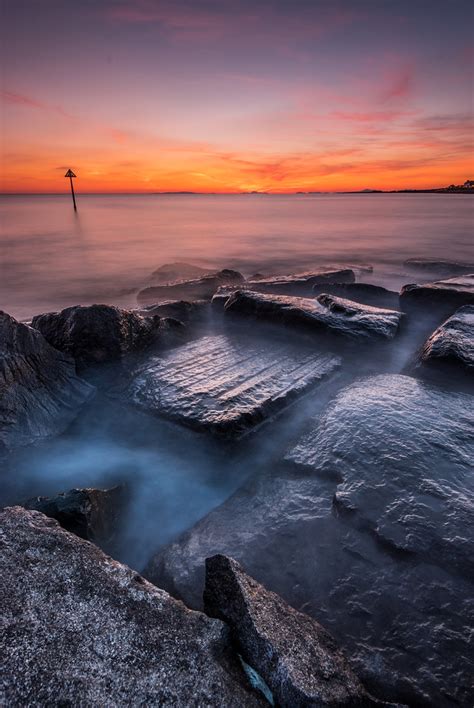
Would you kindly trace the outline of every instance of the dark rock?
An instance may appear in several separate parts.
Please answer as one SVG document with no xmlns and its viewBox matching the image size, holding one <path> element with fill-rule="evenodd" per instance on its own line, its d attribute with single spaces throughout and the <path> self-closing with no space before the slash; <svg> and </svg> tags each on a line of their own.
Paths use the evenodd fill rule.
<svg viewBox="0 0 474 708">
<path fill-rule="evenodd" d="M 59 434 L 65 430 L 76 416 L 81 406 L 94 395 L 95 389 L 76 375 L 73 359 L 50 346 L 41 333 L 25 324 L 21 324 L 4 312 L 0 312 L 0 445 L 8 449 L 32 443 L 46 437 Z"/>
<path fill-rule="evenodd" d="M 244 278 L 239 272 L 225 269 L 213 275 L 209 275 L 199 278 L 191 280 L 184 280 L 165 285 L 148 287 L 140 291 L 137 296 L 138 303 L 159 303 L 157 302 L 176 299 L 191 300 L 210 300 L 219 287 L 227 284 L 243 282 Z"/>
<path fill-rule="evenodd" d="M 137 312 L 144 317 L 156 317 L 173 318 L 185 323 L 196 320 L 203 317 L 207 313 L 209 305 L 208 301 L 204 300 L 198 300 L 193 302 L 181 300 L 169 300 L 158 304 L 146 306 Z"/>
<path fill-rule="evenodd" d="M 348 299 L 357 302 L 382 308 L 399 309 L 399 293 L 388 290 L 380 286 L 364 283 L 352 283 L 342 284 L 329 284 L 320 284 L 313 286 L 313 291 L 314 295 L 325 293 Z"/>
<path fill-rule="evenodd" d="M 418 309 L 431 313 L 435 310 L 439 316 L 449 316 L 457 309 L 465 305 L 474 304 L 474 274 L 471 274 L 420 285 L 412 284 L 404 285 L 400 293 L 400 304 L 403 310 Z"/>
<path fill-rule="evenodd" d="M 145 348 L 155 340 L 161 323 L 158 319 L 144 318 L 133 312 L 108 305 L 100 305 L 82 306 L 78 305 L 56 312 L 35 316 L 32 321 L 32 326 L 39 330 L 51 345 L 57 349 L 73 356 L 79 367 L 120 359 L 124 354 Z"/>
<path fill-rule="evenodd" d="M 326 294 L 322 294 L 315 299 L 286 296 L 270 295 L 238 289 L 228 300 L 225 305 L 225 312 L 249 315 L 287 325 L 301 327 L 310 332 L 335 334 L 348 338 L 362 340 L 374 338 L 390 339 L 395 336 L 402 316 L 400 312 L 372 307 Z"/>
<path fill-rule="evenodd" d="M 472 273 L 474 272 L 474 263 L 463 263 L 446 260 L 428 259 L 412 258 L 404 261 L 404 265 L 419 270 L 427 270 L 436 273 L 447 275 L 460 275 Z"/>
<path fill-rule="evenodd" d="M 212 270 L 191 264 L 182 262 L 175 262 L 173 263 L 165 264 L 156 269 L 152 274 L 153 281 L 161 283 L 170 283 L 179 280 L 198 278 L 212 273 Z"/>
<path fill-rule="evenodd" d="M 207 557 L 219 552 L 236 558 L 256 580 L 283 597 L 289 604 L 315 618 L 332 633 L 368 690 L 379 698 L 422 706 L 469 705 L 472 696 L 469 629 L 474 621 L 471 580 L 467 577 L 472 560 L 473 498 L 473 396 L 439 390 L 406 376 L 381 376 L 362 381 L 342 391 L 314 429 L 288 456 L 288 468 L 274 468 L 249 480 L 241 489 L 152 559 L 145 572 L 148 577 L 199 609 L 204 581 L 202 565 Z"/>
<path fill-rule="evenodd" d="M 206 560 L 206 581 L 204 593 L 204 604 L 206 613 L 227 623 L 245 661 L 257 670 L 269 686 L 278 705 L 287 708 L 298 706 L 369 706 L 382 704 L 370 697 L 340 651 L 332 636 L 318 623 L 308 616 L 293 609 L 276 594 L 267 590 L 247 575 L 236 561 L 223 555 L 216 555 Z"/>
<path fill-rule="evenodd" d="M 125 504 L 123 487 L 118 486 L 107 490 L 89 488 L 83 489 L 75 489 L 50 497 L 41 496 L 30 499 L 22 505 L 27 509 L 39 511 L 49 517 L 57 520 L 63 528 L 77 535 L 82 538 L 97 543 L 100 547 L 109 546 L 114 539 Z"/>
<path fill-rule="evenodd" d="M 247 284 L 248 288 L 257 292 L 266 292 L 280 294 L 310 294 L 313 286 L 317 284 L 336 283 L 352 283 L 356 279 L 353 270 L 347 268 L 336 270 L 321 270 L 304 273 L 283 276 L 261 277 L 254 280 L 248 279 Z"/>
<path fill-rule="evenodd" d="M 267 340 L 246 336 L 233 337 L 223 334 L 203 337 L 149 360 L 134 375 L 128 394 L 132 401 L 149 412 L 164 416 L 194 428 L 232 437 L 239 436 L 267 420 L 332 373 L 340 366 L 340 358 L 326 354 L 319 354 L 305 343 L 298 344 L 276 341 L 269 346 Z"/>
<path fill-rule="evenodd" d="M 425 343 L 420 355 L 419 364 L 439 370 L 474 374 L 474 305 L 466 305 L 460 309 L 435 330 Z"/>
<path fill-rule="evenodd" d="M 39 513 L 16 507 L 0 511 L 2 569 L 0 590 L 3 614 L 3 629 L 0 642 L 3 666 L 3 701 L 9 706 L 123 706 L 127 705 L 172 706 L 256 706 L 264 703 L 247 687 L 245 677 L 230 646 L 227 627 L 219 621 L 191 611 L 133 571 L 105 555 L 97 547 L 61 529 L 57 522 Z"/>
</svg>

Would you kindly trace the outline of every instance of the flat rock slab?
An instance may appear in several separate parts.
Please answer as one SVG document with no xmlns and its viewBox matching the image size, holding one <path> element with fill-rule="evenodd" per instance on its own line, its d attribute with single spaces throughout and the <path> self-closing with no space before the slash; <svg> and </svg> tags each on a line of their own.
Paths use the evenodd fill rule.
<svg viewBox="0 0 474 708">
<path fill-rule="evenodd" d="M 355 281 L 355 275 L 352 269 L 347 268 L 343 269 L 322 269 L 315 271 L 282 276 L 260 277 L 254 280 L 249 279 L 246 284 L 249 289 L 259 292 L 264 292 L 284 294 L 309 294 L 313 286 L 317 284 L 336 283 L 351 283 Z"/>
<path fill-rule="evenodd" d="M 179 281 L 163 285 L 153 286 L 145 288 L 138 293 L 137 299 L 140 304 L 149 303 L 156 303 L 171 300 L 199 300 L 201 299 L 210 300 L 219 287 L 223 285 L 236 284 L 244 281 L 243 276 L 236 271 L 225 269 L 215 274 L 203 276 L 199 278 Z"/>
<path fill-rule="evenodd" d="M 365 706 L 384 705 L 369 696 L 330 634 L 318 623 L 307 615 L 296 611 L 275 594 L 269 591 L 246 574 L 236 561 L 223 555 L 216 555 L 206 560 L 206 581 L 204 593 L 204 603 L 207 614 L 223 620 L 231 627 L 232 635 L 245 661 L 259 672 L 270 688 L 278 706 Z"/>
<path fill-rule="evenodd" d="M 415 258 L 404 260 L 404 265 L 414 269 L 432 271 L 430 272 L 448 275 L 459 275 L 474 273 L 474 263 L 464 263 L 446 260 Z"/>
<path fill-rule="evenodd" d="M 420 357 L 419 364 L 442 370 L 447 368 L 459 370 L 474 376 L 474 305 L 468 305 L 461 308 L 436 329 L 424 344 Z"/>
<path fill-rule="evenodd" d="M 0 312 L 0 446 L 9 449 L 19 446 L 26 445 L 63 432 L 75 418 L 82 405 L 94 395 L 95 389 L 76 375 L 74 360 L 69 356 L 53 348 L 39 331 L 17 321 L 4 312 Z"/>
<path fill-rule="evenodd" d="M 238 290 L 228 300 L 225 305 L 225 312 L 253 316 L 286 325 L 300 327 L 312 332 L 336 335 L 355 340 L 392 339 L 397 332 L 402 316 L 400 312 L 373 307 L 325 294 L 320 295 L 315 299 L 276 295 L 271 295 L 242 290 Z"/>
<path fill-rule="evenodd" d="M 330 283 L 326 284 L 318 284 L 313 286 L 313 295 L 317 295 L 325 293 L 357 302 L 381 308 L 395 309 L 399 309 L 399 293 L 392 291 L 380 286 L 366 283 L 349 283 L 345 284 Z"/>
<path fill-rule="evenodd" d="M 385 375 L 362 380 L 343 390 L 329 406 L 316 426 L 288 455 L 288 459 L 318 474 L 333 475 L 339 482 L 335 496 L 338 511 L 351 512 L 371 528 L 381 540 L 397 550 L 413 553 L 465 575 L 474 574 L 472 551 L 474 544 L 474 479 L 472 474 L 474 455 L 474 398 L 468 394 L 441 391 L 407 376 Z"/>
<path fill-rule="evenodd" d="M 162 356 L 151 358 L 136 374 L 130 387 L 129 394 L 133 402 L 153 413 L 165 416 L 194 428 L 229 436 L 238 436 L 248 431 L 278 412 L 299 396 L 306 393 L 315 385 L 336 371 L 341 362 L 339 357 L 315 352 L 313 348 L 274 341 L 268 342 L 252 338 L 238 338 L 223 334 L 204 337 L 173 350 Z"/>
<path fill-rule="evenodd" d="M 449 279 L 441 280 L 421 285 L 415 284 L 409 284 L 404 286 L 400 293 L 400 304 L 402 309 L 419 308 L 429 311 L 431 308 L 435 308 L 441 315 L 451 315 L 457 309 L 465 305 L 474 305 L 474 273 L 462 276 L 454 277 Z"/>
</svg>

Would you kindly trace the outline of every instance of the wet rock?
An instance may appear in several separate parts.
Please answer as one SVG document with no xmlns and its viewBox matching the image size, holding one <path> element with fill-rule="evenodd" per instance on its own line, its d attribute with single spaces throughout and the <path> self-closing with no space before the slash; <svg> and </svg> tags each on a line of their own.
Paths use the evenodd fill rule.
<svg viewBox="0 0 474 708">
<path fill-rule="evenodd" d="M 297 274 L 282 276 L 262 277 L 252 280 L 247 281 L 247 286 L 250 290 L 280 294 L 310 294 L 313 286 L 317 284 L 338 283 L 352 283 L 356 279 L 353 270 L 346 268 L 347 269 L 329 270 L 321 270 Z"/>
<path fill-rule="evenodd" d="M 175 299 L 190 300 L 210 300 L 219 287 L 223 285 L 244 282 L 243 276 L 236 271 L 225 269 L 213 275 L 204 276 L 200 278 L 175 282 L 165 285 L 148 287 L 140 291 L 137 296 L 138 303 L 156 303 Z"/>
<path fill-rule="evenodd" d="M 325 293 L 357 302 L 382 308 L 399 309 L 399 293 L 388 290 L 383 287 L 366 283 L 350 283 L 344 284 L 330 283 L 328 284 L 320 284 L 313 286 L 313 294 L 316 295 Z"/>
<path fill-rule="evenodd" d="M 474 263 L 462 263 L 454 261 L 444 260 L 416 258 L 412 258 L 404 261 L 404 265 L 405 265 L 414 269 L 423 270 L 446 275 L 459 275 L 474 273 Z"/>
<path fill-rule="evenodd" d="M 132 401 L 149 412 L 167 417 L 194 428 L 227 436 L 239 436 L 267 420 L 298 397 L 308 392 L 311 388 L 337 370 L 340 365 L 340 359 L 329 354 L 320 354 L 304 343 L 300 345 L 277 340 L 273 342 L 248 336 L 235 337 L 223 334 L 203 337 L 149 360 L 135 373 L 128 394 Z"/>
<path fill-rule="evenodd" d="M 415 284 L 404 285 L 400 293 L 400 304 L 403 310 L 420 309 L 429 313 L 436 311 L 439 316 L 449 316 L 457 309 L 465 305 L 474 304 L 474 274 L 471 274 L 433 282 L 421 285 Z"/>
<path fill-rule="evenodd" d="M 120 359 L 125 354 L 145 348 L 155 340 L 160 326 L 160 320 L 151 318 L 145 319 L 136 313 L 108 305 L 100 305 L 82 306 L 78 305 L 56 312 L 35 316 L 32 321 L 32 326 L 39 330 L 53 347 L 74 357 L 78 367 Z"/>
<path fill-rule="evenodd" d="M 472 562 L 473 494 L 473 415 L 472 396 L 439 390 L 405 376 L 383 376 L 367 379 L 342 391 L 315 427 L 288 455 L 288 468 L 279 466 L 248 480 L 243 487 L 150 561 L 144 573 L 192 606 L 200 607 L 204 576 L 202 565 L 207 557 L 218 552 L 236 558 L 256 580 L 283 597 L 289 604 L 313 617 L 331 632 L 368 690 L 378 698 L 421 706 L 470 705 L 471 687 L 469 628 L 474 620 L 473 586 L 468 571 Z"/>
<path fill-rule="evenodd" d="M 179 280 L 198 278 L 212 273 L 212 270 L 184 262 L 172 262 L 174 263 L 165 264 L 156 269 L 152 274 L 153 281 L 161 283 L 170 283 Z"/>
<path fill-rule="evenodd" d="M 231 628 L 232 635 L 245 661 L 257 670 L 271 690 L 278 705 L 283 707 L 306 706 L 369 706 L 382 704 L 370 697 L 340 651 L 332 636 L 318 623 L 307 615 L 294 610 L 276 594 L 267 590 L 246 574 L 236 561 L 223 555 L 216 555 L 206 560 L 206 581 L 204 593 L 204 605 L 207 614 L 225 621 Z"/>
<path fill-rule="evenodd" d="M 315 333 L 327 333 L 357 340 L 365 340 L 374 338 L 389 339 L 394 337 L 398 329 L 402 316 L 400 312 L 373 307 L 325 294 L 320 295 L 315 299 L 263 294 L 239 289 L 228 300 L 225 305 L 225 312 L 252 316 L 291 326 L 300 327 Z"/>
<path fill-rule="evenodd" d="M 31 327 L 20 323 L 4 312 L 0 312 L 0 446 L 7 449 L 29 444 L 64 431 L 75 418 L 81 406 L 94 395 L 95 389 L 76 375 L 73 359 L 51 347 L 41 333 Z"/>
<path fill-rule="evenodd" d="M 113 542 L 125 504 L 124 491 L 123 487 L 117 486 L 110 489 L 104 490 L 90 488 L 70 490 L 52 497 L 39 496 L 28 500 L 23 506 L 29 510 L 35 510 L 57 520 L 63 528 L 77 535 L 82 538 L 97 543 L 100 547 L 108 546 Z"/>
<path fill-rule="evenodd" d="M 194 321 L 206 315 L 209 305 L 208 301 L 204 300 L 191 301 L 177 300 L 169 300 L 158 304 L 146 306 L 137 312 L 144 317 L 157 317 L 172 318 L 180 321 L 186 323 Z"/>
<path fill-rule="evenodd" d="M 420 357 L 419 364 L 438 370 L 455 373 L 457 372 L 469 374 L 474 377 L 474 305 L 468 305 L 461 308 L 436 329 L 424 344 Z"/>
<path fill-rule="evenodd" d="M 149 705 L 256 706 L 264 703 L 247 686 L 245 677 L 230 646 L 227 628 L 219 621 L 191 611 L 125 566 L 111 559 L 94 546 L 61 529 L 57 522 L 39 513 L 15 507 L 0 512 L 2 573 L 0 590 L 3 614 L 3 630 L 0 639 L 3 665 L 3 699 L 8 706 L 51 705 L 90 706 Z"/>
</svg>

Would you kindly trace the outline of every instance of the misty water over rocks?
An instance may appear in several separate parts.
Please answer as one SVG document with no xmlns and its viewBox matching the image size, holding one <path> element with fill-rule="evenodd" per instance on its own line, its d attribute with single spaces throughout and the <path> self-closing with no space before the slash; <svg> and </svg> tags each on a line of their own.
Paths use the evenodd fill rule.
<svg viewBox="0 0 474 708">
<path fill-rule="evenodd" d="M 221 552 L 235 556 L 256 579 L 331 630 L 366 686 L 378 697 L 413 705 L 468 706 L 470 697 L 467 628 L 472 617 L 472 562 L 474 421 L 472 417 L 472 318 L 462 315 L 462 355 L 450 359 L 449 378 L 442 368 L 419 365 L 428 337 L 459 307 L 472 308 L 474 293 L 462 264 L 473 261 L 467 229 L 472 209 L 464 197 L 449 202 L 450 236 L 445 234 L 444 195 L 339 197 L 353 220 L 336 221 L 332 198 L 242 197 L 124 198 L 120 224 L 115 197 L 86 197 L 77 222 L 65 221 L 61 197 L 31 202 L 38 216 L 49 205 L 55 232 L 41 235 L 26 217 L 17 221 L 21 232 L 2 242 L 7 266 L 1 286 L 2 308 L 20 320 L 71 305 L 103 302 L 130 307 L 145 316 L 172 316 L 187 322 L 182 328 L 156 319 L 157 336 L 135 352 L 117 346 L 109 360 L 94 337 L 92 366 L 81 350 L 80 376 L 97 389 L 63 434 L 3 453 L 1 505 L 23 503 L 35 496 L 53 496 L 74 488 L 122 486 L 124 501 L 109 552 L 191 606 L 201 608 L 205 557 Z M 178 280 L 198 280 L 224 268 L 238 268 L 250 282 L 236 278 L 214 299 L 194 304 L 162 301 L 147 309 L 139 304 L 138 291 Z M 327 265 L 353 274 L 322 286 L 299 275 Z M 468 284 L 425 286 L 422 297 L 398 299 L 397 290 L 409 283 L 423 284 L 453 277 Z M 273 294 L 270 275 L 296 275 L 297 297 L 281 295 L 282 278 Z M 54 346 L 70 348 L 76 320 L 68 320 L 68 338 L 59 337 Z M 7 218 L 17 219 L 22 197 L 7 204 Z M 83 332 L 86 351 L 94 316 Z M 264 275 L 265 295 L 252 291 Z M 125 241 L 133 219 L 137 238 Z M 308 326 L 308 313 L 318 311 L 317 321 Z M 38 252 L 25 255 L 35 241 Z M 389 334 L 373 337 L 383 326 Z M 451 291 L 448 303 L 439 292 Z M 23 276 L 26 287 L 13 286 Z M 124 336 L 120 325 L 113 336 Z"/>
</svg>

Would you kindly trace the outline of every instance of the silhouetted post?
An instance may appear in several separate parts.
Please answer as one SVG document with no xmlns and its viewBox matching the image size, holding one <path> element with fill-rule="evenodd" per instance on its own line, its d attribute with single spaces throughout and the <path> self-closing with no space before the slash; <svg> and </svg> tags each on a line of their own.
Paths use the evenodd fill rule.
<svg viewBox="0 0 474 708">
<path fill-rule="evenodd" d="M 72 178 L 76 178 L 76 176 L 72 171 L 71 169 L 68 169 L 67 173 L 66 171 L 65 177 L 69 177 L 70 181 L 71 191 L 73 202 L 75 212 L 77 209 L 74 190 Z"/>
</svg>

